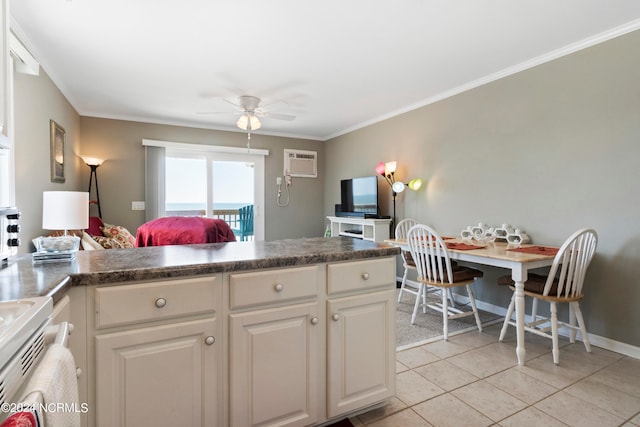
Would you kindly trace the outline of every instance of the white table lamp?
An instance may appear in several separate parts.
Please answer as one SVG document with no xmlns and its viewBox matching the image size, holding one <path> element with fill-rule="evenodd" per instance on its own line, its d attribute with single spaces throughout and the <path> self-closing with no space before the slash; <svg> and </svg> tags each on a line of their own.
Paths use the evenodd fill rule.
<svg viewBox="0 0 640 427">
<path fill-rule="evenodd" d="M 83 230 L 89 227 L 89 193 L 73 191 L 44 191 L 43 196 L 43 217 L 42 228 L 48 230 L 64 230 L 64 236 L 54 237 L 42 237 L 38 239 L 37 248 L 38 255 L 50 254 L 66 255 L 64 259 L 72 259 L 79 248 L 80 237 L 67 235 L 68 230 Z M 47 258 L 61 259 L 52 255 Z"/>
</svg>

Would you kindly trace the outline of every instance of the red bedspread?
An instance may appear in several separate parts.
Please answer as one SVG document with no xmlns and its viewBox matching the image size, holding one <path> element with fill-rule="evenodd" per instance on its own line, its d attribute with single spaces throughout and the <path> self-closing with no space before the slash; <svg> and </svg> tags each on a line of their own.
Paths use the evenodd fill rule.
<svg viewBox="0 0 640 427">
<path fill-rule="evenodd" d="M 152 220 L 140 226 L 137 231 L 136 236 L 136 247 L 207 243 L 228 242 L 235 242 L 236 240 L 234 233 L 225 221 L 218 219 L 195 217 L 165 217 Z"/>
</svg>

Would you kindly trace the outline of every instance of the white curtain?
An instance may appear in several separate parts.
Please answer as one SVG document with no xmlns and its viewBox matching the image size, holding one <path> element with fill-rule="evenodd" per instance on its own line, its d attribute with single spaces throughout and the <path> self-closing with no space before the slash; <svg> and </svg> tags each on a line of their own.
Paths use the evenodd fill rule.
<svg viewBox="0 0 640 427">
<path fill-rule="evenodd" d="M 149 221 L 153 219 L 161 217 L 165 215 L 165 183 L 164 179 L 165 175 L 165 153 L 166 149 L 162 147 L 146 145 L 145 150 L 145 221 Z"/>
</svg>

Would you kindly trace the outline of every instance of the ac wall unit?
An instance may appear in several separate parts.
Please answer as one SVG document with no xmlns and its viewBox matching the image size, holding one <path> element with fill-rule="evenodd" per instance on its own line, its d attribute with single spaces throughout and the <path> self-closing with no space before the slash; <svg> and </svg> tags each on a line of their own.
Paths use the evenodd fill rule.
<svg viewBox="0 0 640 427">
<path fill-rule="evenodd" d="M 288 174 L 293 177 L 304 177 L 317 178 L 317 152 L 300 150 L 284 149 L 284 175 Z"/>
</svg>

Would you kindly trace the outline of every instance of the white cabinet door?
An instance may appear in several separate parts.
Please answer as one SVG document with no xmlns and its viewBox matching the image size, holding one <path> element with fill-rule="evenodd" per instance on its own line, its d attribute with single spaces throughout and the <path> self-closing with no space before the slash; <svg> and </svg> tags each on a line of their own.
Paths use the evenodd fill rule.
<svg viewBox="0 0 640 427">
<path fill-rule="evenodd" d="M 328 300 L 327 327 L 327 410 L 330 418 L 379 402 L 391 397 L 395 394 L 395 333 L 394 328 L 395 290 L 377 292 Z"/>
<path fill-rule="evenodd" d="M 319 366 L 318 362 L 319 322 L 317 315 L 318 303 L 308 303 L 230 315 L 230 352 L 232 356 L 229 361 L 230 413 L 230 424 L 234 427 L 259 425 L 264 426 L 301 426 L 313 424 L 318 421 L 318 412 Z"/>
<path fill-rule="evenodd" d="M 216 319 L 206 319 L 104 334 L 96 337 L 96 425 L 104 427 L 125 426 L 208 426 L 219 425 L 220 408 L 216 402 L 220 401 L 219 389 L 220 379 L 216 370 L 220 356 L 220 343 L 210 341 L 216 338 Z"/>
</svg>

